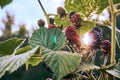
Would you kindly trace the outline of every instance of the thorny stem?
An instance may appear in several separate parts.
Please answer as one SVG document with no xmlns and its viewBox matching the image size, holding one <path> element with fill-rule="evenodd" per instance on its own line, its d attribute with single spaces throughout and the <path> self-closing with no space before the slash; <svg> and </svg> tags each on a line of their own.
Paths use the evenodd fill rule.
<svg viewBox="0 0 120 80">
<path fill-rule="evenodd" d="M 111 22 L 111 26 L 112 28 L 111 35 L 112 33 L 111 38 L 111 58 L 110 62 L 112 65 L 115 61 L 115 47 L 116 43 L 115 36 L 116 34 L 115 25 L 116 27 L 115 22 L 115 13 L 113 5 L 113 1 L 111 0 L 109 0 L 110 9 L 111 13 L 111 19 L 112 17 Z"/>
<path fill-rule="evenodd" d="M 42 11 L 43 11 L 47 21 L 48 25 L 50 24 L 49 20 L 49 16 L 45 10 L 40 0 L 37 1 L 39 2 L 41 9 L 42 7 Z"/>
</svg>

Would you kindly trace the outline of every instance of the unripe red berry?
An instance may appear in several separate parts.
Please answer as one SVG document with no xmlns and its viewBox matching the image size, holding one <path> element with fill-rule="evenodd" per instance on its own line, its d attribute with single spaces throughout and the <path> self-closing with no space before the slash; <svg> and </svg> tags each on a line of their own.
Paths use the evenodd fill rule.
<svg viewBox="0 0 120 80">
<path fill-rule="evenodd" d="M 56 25 L 54 24 L 50 24 L 48 27 L 48 29 L 56 28 Z"/>
<path fill-rule="evenodd" d="M 71 21 L 76 28 L 80 28 L 81 24 L 81 18 L 79 14 L 73 14 L 71 17 Z"/>
<path fill-rule="evenodd" d="M 76 28 L 72 27 L 73 26 L 68 26 L 65 31 L 65 35 L 70 44 L 74 44 L 78 47 L 80 47 L 80 42 L 78 34 L 76 32 Z"/>
<path fill-rule="evenodd" d="M 102 52 L 105 54 L 110 54 L 111 52 L 111 42 L 108 40 L 103 40 L 101 43 L 100 47 Z"/>
</svg>

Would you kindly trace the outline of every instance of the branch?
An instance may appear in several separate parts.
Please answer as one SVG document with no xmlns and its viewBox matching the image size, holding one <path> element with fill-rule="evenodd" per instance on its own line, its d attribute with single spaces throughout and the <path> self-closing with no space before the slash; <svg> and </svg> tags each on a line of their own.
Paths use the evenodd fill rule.
<svg viewBox="0 0 120 80">
<path fill-rule="evenodd" d="M 48 16 L 57 16 L 59 15 L 55 14 L 49 13 Z"/>
<path fill-rule="evenodd" d="M 115 15 L 119 13 L 120 13 L 120 10 L 117 10 L 115 13 Z"/>
<path fill-rule="evenodd" d="M 40 0 L 37 1 L 39 2 L 41 9 L 42 7 L 42 11 L 43 11 L 47 21 L 48 25 L 50 24 L 49 19 L 49 17 L 42 4 Z"/>
<path fill-rule="evenodd" d="M 111 25 L 111 29 L 112 27 L 111 31 L 112 29 L 111 34 L 111 58 L 110 62 L 112 65 L 115 61 L 115 48 L 116 42 L 115 38 L 116 32 L 115 27 L 116 29 L 115 25 L 116 26 L 115 13 L 114 9 L 113 2 L 112 0 L 109 0 L 110 9 L 111 13 L 111 18 L 112 18 L 111 22 L 112 20 Z"/>
</svg>

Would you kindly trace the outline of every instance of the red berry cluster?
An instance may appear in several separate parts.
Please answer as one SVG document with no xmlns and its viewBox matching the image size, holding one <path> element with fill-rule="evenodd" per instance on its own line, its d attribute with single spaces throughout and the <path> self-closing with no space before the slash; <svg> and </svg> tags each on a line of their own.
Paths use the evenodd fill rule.
<svg viewBox="0 0 120 80">
<path fill-rule="evenodd" d="M 108 40 L 103 40 L 101 43 L 100 47 L 102 52 L 105 54 L 110 54 L 111 52 L 111 42 Z"/>
<path fill-rule="evenodd" d="M 80 47 L 80 40 L 78 39 L 80 39 L 77 33 L 75 28 L 71 26 L 68 26 L 65 31 L 65 35 L 70 44 L 74 45 L 72 44 L 74 44 L 78 47 Z"/>
<path fill-rule="evenodd" d="M 80 15 L 75 13 L 75 14 L 72 15 L 70 20 L 77 29 L 80 28 L 81 24 L 81 19 Z"/>
<path fill-rule="evenodd" d="M 49 26 L 48 24 L 48 29 L 56 28 L 56 25 L 54 24 L 50 24 Z"/>
</svg>

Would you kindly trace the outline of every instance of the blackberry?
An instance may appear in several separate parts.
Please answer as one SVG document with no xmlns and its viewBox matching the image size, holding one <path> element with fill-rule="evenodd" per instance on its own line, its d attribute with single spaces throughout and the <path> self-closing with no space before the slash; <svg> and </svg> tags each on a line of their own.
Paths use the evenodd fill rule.
<svg viewBox="0 0 120 80">
<path fill-rule="evenodd" d="M 73 16 L 76 12 L 75 11 L 72 11 L 69 13 L 69 17 L 71 21 L 72 14 Z"/>
<path fill-rule="evenodd" d="M 111 52 L 111 42 L 108 40 L 103 40 L 101 43 L 100 47 L 102 52 L 105 54 L 110 54 Z"/>
<path fill-rule="evenodd" d="M 101 30 L 99 26 L 97 26 L 92 29 L 93 30 L 99 32 L 101 32 Z"/>
<path fill-rule="evenodd" d="M 73 45 L 74 44 L 78 47 L 80 47 L 80 42 L 79 37 L 77 33 L 75 28 L 71 26 L 68 26 L 65 31 L 65 37 L 66 35 L 68 42 L 69 40 L 69 43 Z"/>
<path fill-rule="evenodd" d="M 57 10 L 57 12 L 60 16 L 61 19 L 63 17 L 66 16 L 66 12 L 64 8 L 62 7 L 58 7 Z"/>
<path fill-rule="evenodd" d="M 40 27 L 44 27 L 45 25 L 45 21 L 41 19 L 39 20 L 38 21 L 38 26 Z"/>
<path fill-rule="evenodd" d="M 81 24 L 81 18 L 79 14 L 73 14 L 71 17 L 71 21 L 76 28 L 80 28 Z"/>
<path fill-rule="evenodd" d="M 54 24 L 50 24 L 48 27 L 48 29 L 55 28 L 56 28 L 56 25 Z"/>
<path fill-rule="evenodd" d="M 94 27 L 90 32 L 91 36 L 92 34 L 93 40 L 91 47 L 90 45 L 91 49 L 100 49 L 100 45 L 102 40 L 102 33 L 99 27 Z"/>
<path fill-rule="evenodd" d="M 49 18 L 50 24 L 54 24 L 54 19 L 53 18 Z"/>
</svg>

